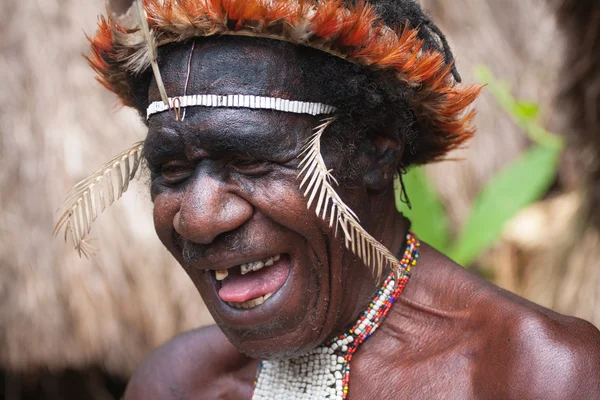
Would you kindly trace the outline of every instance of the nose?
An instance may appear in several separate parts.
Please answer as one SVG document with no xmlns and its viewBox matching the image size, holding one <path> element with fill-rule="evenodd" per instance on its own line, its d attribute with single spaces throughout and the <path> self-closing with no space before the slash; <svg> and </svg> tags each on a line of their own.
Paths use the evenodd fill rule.
<svg viewBox="0 0 600 400">
<path fill-rule="evenodd" d="M 208 175 L 200 177 L 196 177 L 193 182 L 187 187 L 182 199 L 180 208 L 174 218 L 173 224 L 175 231 L 185 239 L 200 244 L 210 244 L 219 235 L 226 232 L 232 231 L 241 226 L 251 218 L 254 208 L 245 200 L 229 190 L 228 186 Z"/>
</svg>

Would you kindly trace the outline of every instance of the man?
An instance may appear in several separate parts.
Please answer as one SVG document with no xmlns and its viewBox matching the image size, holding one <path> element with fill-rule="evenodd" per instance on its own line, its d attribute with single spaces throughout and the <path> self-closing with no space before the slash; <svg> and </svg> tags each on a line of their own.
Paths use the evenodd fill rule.
<svg viewBox="0 0 600 400">
<path fill-rule="evenodd" d="M 500 289 L 471 274 L 413 236 L 408 221 L 396 211 L 393 186 L 396 172 L 413 165 L 438 160 L 473 135 L 468 108 L 480 89 L 462 86 L 444 36 L 413 1 L 342 2 L 209 0 L 162 1 L 109 2 L 110 21 L 102 21 L 93 42 L 91 62 L 104 84 L 147 118 L 148 138 L 114 159 L 75 189 L 73 202 L 61 222 L 80 251 L 86 251 L 84 237 L 96 215 L 97 204 L 115 196 L 110 175 L 116 173 L 118 198 L 136 172 L 142 151 L 150 171 L 156 233 L 194 282 L 218 325 L 183 334 L 156 351 L 139 368 L 129 384 L 125 399 L 367 399 L 501 398 L 530 399 L 600 399 L 600 333 L 588 323 L 554 313 Z"/>
</svg>

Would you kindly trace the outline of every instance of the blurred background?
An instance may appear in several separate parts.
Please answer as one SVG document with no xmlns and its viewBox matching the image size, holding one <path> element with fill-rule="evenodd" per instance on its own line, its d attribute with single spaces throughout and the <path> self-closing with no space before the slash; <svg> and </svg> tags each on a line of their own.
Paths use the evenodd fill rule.
<svg viewBox="0 0 600 400">
<path fill-rule="evenodd" d="M 119 399 L 130 373 L 149 352 L 179 332 L 212 322 L 194 288 L 154 235 L 146 177 L 133 184 L 126 196 L 95 222 L 93 232 L 99 252 L 91 260 L 80 259 L 72 248 L 51 236 L 57 218 L 56 211 L 70 188 L 115 154 L 146 135 L 135 112 L 118 107 L 116 98 L 97 83 L 81 54 L 89 52 L 84 33 L 93 34 L 98 14 L 102 14 L 104 1 L 46 0 L 5 0 L 0 3 L 0 75 L 3 81 L 0 97 L 0 399 Z M 428 218 L 429 226 L 439 227 L 430 239 L 473 270 L 501 286 L 554 310 L 584 318 L 600 327 L 600 2 L 593 0 L 421 0 L 451 41 L 464 82 L 485 82 L 490 85 L 477 103 L 479 132 L 469 146 L 451 155 L 455 160 L 417 170 L 408 183 L 415 218 Z M 436 202 L 419 217 L 419 196 L 428 192 Z M 509 184 L 508 199 L 491 204 L 486 198 Z M 478 246 L 465 248 L 472 231 L 488 233 Z"/>
</svg>

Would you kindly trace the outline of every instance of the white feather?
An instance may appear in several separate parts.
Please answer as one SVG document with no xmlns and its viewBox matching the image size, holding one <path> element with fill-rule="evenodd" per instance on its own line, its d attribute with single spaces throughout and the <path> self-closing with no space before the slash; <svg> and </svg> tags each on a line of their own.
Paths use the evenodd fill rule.
<svg viewBox="0 0 600 400">
<path fill-rule="evenodd" d="M 318 202 L 315 209 L 316 215 L 326 221 L 331 227 L 335 219 L 336 223 L 336 234 L 338 225 L 344 233 L 346 247 L 361 258 L 366 265 L 372 268 L 378 279 L 380 279 L 384 266 L 389 266 L 393 269 L 398 269 L 399 263 L 395 256 L 383 245 L 374 238 L 362 227 L 356 214 L 346 205 L 333 188 L 332 183 L 338 183 L 327 168 L 320 152 L 320 141 L 324 131 L 337 119 L 334 117 L 323 120 L 321 124 L 315 128 L 315 132 L 299 155 L 302 159 L 299 165 L 300 171 L 297 177 L 304 175 L 299 188 L 304 191 L 304 196 L 308 198 L 308 205 L 309 209 L 315 198 Z"/>
</svg>

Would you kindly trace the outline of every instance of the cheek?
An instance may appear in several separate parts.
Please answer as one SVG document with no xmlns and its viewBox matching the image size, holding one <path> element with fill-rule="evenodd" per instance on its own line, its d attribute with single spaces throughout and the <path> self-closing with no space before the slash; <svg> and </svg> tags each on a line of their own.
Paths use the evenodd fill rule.
<svg viewBox="0 0 600 400">
<path fill-rule="evenodd" d="M 290 172 L 285 175 L 279 174 L 271 179 L 256 185 L 252 189 L 252 201 L 257 209 L 277 223 L 300 234 L 305 237 L 312 228 L 314 229 L 316 217 L 312 211 L 307 209 L 307 203 L 299 188 L 295 173 Z"/>
<path fill-rule="evenodd" d="M 265 215 L 274 222 L 295 233 L 313 250 L 309 253 L 316 256 L 319 264 L 324 265 L 328 264 L 328 256 L 326 235 L 333 239 L 333 229 L 329 229 L 328 223 L 316 216 L 314 209 L 314 200 L 311 209 L 307 209 L 307 201 L 299 187 L 300 181 L 296 179 L 297 174 L 294 170 L 284 174 L 278 175 L 274 179 L 254 185 L 251 201 L 258 211 Z"/>
</svg>

